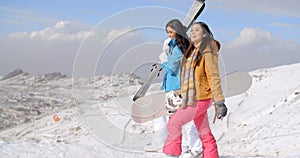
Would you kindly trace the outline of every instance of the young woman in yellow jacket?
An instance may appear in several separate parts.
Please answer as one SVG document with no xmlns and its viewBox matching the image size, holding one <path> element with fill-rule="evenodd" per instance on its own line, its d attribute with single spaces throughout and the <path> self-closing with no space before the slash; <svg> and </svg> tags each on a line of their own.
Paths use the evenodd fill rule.
<svg viewBox="0 0 300 158">
<path fill-rule="evenodd" d="M 193 24 L 190 34 L 191 44 L 187 50 L 183 55 L 181 62 L 181 93 L 183 102 L 181 107 L 177 111 L 170 119 L 167 125 L 168 132 L 169 132 L 164 145 L 163 152 L 172 157 L 179 157 L 182 151 L 181 149 L 182 135 L 181 130 L 182 126 L 192 120 L 193 120 L 197 129 L 202 142 L 203 152 L 203 158 L 219 158 L 216 141 L 210 130 L 207 115 L 207 110 L 213 101 L 217 104 L 217 116 L 219 120 L 226 116 L 227 112 L 227 108 L 224 102 L 224 96 L 222 92 L 218 66 L 218 52 L 220 48 L 220 45 L 218 41 L 214 40 L 213 35 L 208 26 L 208 25 L 202 22 L 197 22 Z"/>
</svg>

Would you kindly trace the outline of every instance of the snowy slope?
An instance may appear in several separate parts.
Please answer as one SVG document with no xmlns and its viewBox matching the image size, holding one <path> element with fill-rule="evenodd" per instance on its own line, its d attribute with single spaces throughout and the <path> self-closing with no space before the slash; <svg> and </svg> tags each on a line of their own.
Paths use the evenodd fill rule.
<svg viewBox="0 0 300 158">
<path fill-rule="evenodd" d="M 45 79 L 41 82 L 29 82 L 37 80 L 38 76 L 27 76 L 23 74 L 7 80 L 0 81 L 0 106 L 0 116 L 9 118 L 6 122 L 14 122 L 15 126 L 4 127 L 0 132 L 0 157 L 90 157 L 155 158 L 164 157 L 163 153 L 146 153 L 142 151 L 143 146 L 153 134 L 152 123 L 137 124 L 130 120 L 129 111 L 131 97 L 139 87 L 140 81 L 130 75 L 100 76 L 93 79 L 82 78 L 73 80 L 67 76 L 55 80 Z M 300 120 L 300 81 L 300 64 L 290 65 L 252 71 L 253 85 L 246 93 L 226 99 L 226 103 L 229 109 L 229 114 L 224 120 L 210 125 L 217 140 L 219 150 L 221 157 L 300 157 Z M 12 108 L 11 103 L 20 107 L 25 103 L 40 103 L 48 103 L 50 107 L 37 106 L 41 114 L 37 117 L 33 109 L 28 107 L 32 112 L 27 122 L 19 122 L 14 120 L 25 119 L 23 110 Z M 57 123 L 53 119 L 55 113 L 62 119 Z M 152 90 L 157 90 L 160 84 L 152 84 Z M 213 114 L 213 108 L 209 109 L 209 119 Z M 54 104 L 56 108 L 50 108 Z"/>
<path fill-rule="evenodd" d="M 296 64 L 292 65 L 284 66 L 267 69 L 258 70 L 251 73 L 253 80 L 253 86 L 244 94 L 230 98 L 226 100 L 230 112 L 226 120 L 227 131 L 219 142 L 219 146 L 220 152 L 229 155 L 244 155 L 274 157 L 276 156 L 281 157 L 292 156 L 290 157 L 300 156 L 300 147 L 299 143 L 300 139 L 300 105 L 300 84 L 299 80 L 300 76 L 300 64 Z"/>
</svg>

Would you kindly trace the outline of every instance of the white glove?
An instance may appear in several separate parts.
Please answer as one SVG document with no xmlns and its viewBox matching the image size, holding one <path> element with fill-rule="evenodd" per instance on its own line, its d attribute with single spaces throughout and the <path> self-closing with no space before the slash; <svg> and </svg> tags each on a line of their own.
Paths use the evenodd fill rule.
<svg viewBox="0 0 300 158">
<path fill-rule="evenodd" d="M 169 39 L 164 40 L 163 45 L 163 52 L 161 52 L 161 55 L 160 53 L 159 57 L 161 63 L 166 62 L 168 61 L 169 49 L 169 45 L 168 45 L 171 40 L 171 38 L 167 38 Z"/>
<path fill-rule="evenodd" d="M 168 61 L 168 57 L 166 53 L 167 52 L 161 52 L 160 56 L 159 54 L 159 59 L 161 64 Z"/>
<path fill-rule="evenodd" d="M 169 44 L 168 46 L 169 42 L 170 44 L 171 38 L 166 38 L 168 39 L 164 40 L 163 45 L 163 51 L 166 52 L 167 55 L 169 55 Z"/>
</svg>

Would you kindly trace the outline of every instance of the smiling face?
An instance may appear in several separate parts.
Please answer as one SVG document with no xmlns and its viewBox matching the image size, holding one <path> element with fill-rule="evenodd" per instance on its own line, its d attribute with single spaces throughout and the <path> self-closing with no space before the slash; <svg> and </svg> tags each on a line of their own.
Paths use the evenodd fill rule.
<svg viewBox="0 0 300 158">
<path fill-rule="evenodd" d="M 190 34 L 191 41 L 195 44 L 196 44 L 202 41 L 203 37 L 206 36 L 203 32 L 203 30 L 200 24 L 194 24 L 191 29 Z"/>
<path fill-rule="evenodd" d="M 176 37 L 176 30 L 174 29 L 169 26 L 167 26 L 166 31 L 168 35 L 168 37 L 172 39 Z"/>
</svg>

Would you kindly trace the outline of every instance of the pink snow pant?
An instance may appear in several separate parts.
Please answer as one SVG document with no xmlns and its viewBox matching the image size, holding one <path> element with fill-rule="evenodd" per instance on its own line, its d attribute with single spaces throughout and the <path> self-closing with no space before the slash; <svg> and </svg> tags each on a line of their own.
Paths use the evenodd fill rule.
<svg viewBox="0 0 300 158">
<path fill-rule="evenodd" d="M 206 100 L 202 100 L 196 101 L 194 105 L 183 108 L 178 109 L 176 113 L 170 118 L 168 124 L 167 123 L 168 134 L 162 151 L 166 154 L 176 156 L 180 156 L 182 151 L 181 147 L 182 139 L 182 135 L 181 131 L 183 125 L 193 120 L 199 134 L 199 136 L 202 142 L 202 146 L 203 150 L 202 154 L 203 158 L 219 158 L 218 153 L 216 141 L 214 137 L 211 132 L 208 121 L 207 114 L 207 110 L 211 104 L 212 99 L 208 99 Z"/>
</svg>

